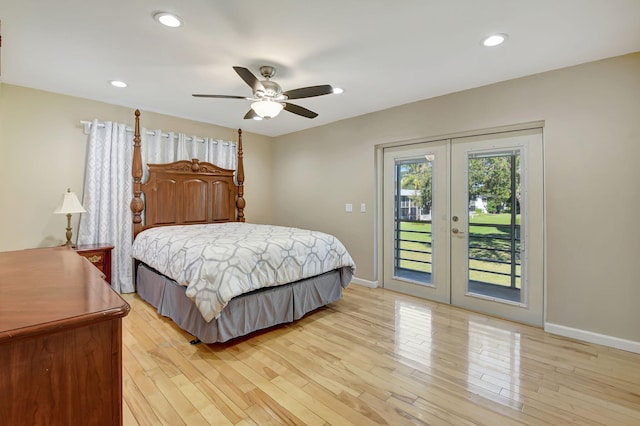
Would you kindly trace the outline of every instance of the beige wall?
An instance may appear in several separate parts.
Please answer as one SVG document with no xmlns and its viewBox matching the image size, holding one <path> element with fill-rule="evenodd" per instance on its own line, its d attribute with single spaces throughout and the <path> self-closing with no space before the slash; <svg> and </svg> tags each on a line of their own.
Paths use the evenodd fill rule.
<svg viewBox="0 0 640 426">
<path fill-rule="evenodd" d="M 83 132 L 80 120 L 114 121 L 134 125 L 134 108 L 123 107 L 6 84 L 0 84 L 0 251 L 59 245 L 65 241 L 66 216 L 50 214 L 59 202 L 63 192 L 69 187 L 81 197 L 82 193 L 87 136 Z M 245 196 L 247 203 L 246 220 L 258 223 L 270 222 L 272 216 L 271 188 L 272 138 L 243 132 L 246 183 Z M 159 129 L 237 141 L 237 130 L 143 111 L 140 124 L 149 129 Z M 76 235 L 78 215 L 73 216 L 74 237 Z"/>
<path fill-rule="evenodd" d="M 637 221 L 640 203 L 640 52 L 487 86 L 402 106 L 277 138 L 274 154 L 274 218 L 279 223 L 325 230 L 336 234 L 352 253 L 358 268 L 356 276 L 366 280 L 377 280 L 374 231 L 375 145 L 544 120 L 546 191 L 547 322 L 563 326 L 640 342 L 640 282 L 637 265 L 640 254 L 640 228 Z M 354 213 L 344 213 L 344 203 L 354 203 Z M 360 202 L 367 202 L 368 213 L 358 213 Z"/>
<path fill-rule="evenodd" d="M 376 145 L 544 120 L 546 191 L 547 321 L 559 325 L 640 342 L 640 287 L 635 265 L 640 257 L 640 228 L 634 220 L 640 211 L 640 169 L 637 165 L 640 152 L 640 52 L 483 87 L 407 105 L 276 138 L 245 134 L 247 221 L 263 223 L 269 222 L 311 228 L 334 233 L 345 243 L 358 265 L 357 278 L 377 281 L 375 247 L 375 153 Z M 78 121 L 97 119 L 133 123 L 133 108 L 122 107 L 13 86 L 0 84 L 0 251 L 62 243 L 66 218 L 50 214 L 67 186 L 81 194 L 86 138 Z M 234 130 L 142 111 L 144 127 L 234 139 Z M 344 213 L 344 203 L 354 203 L 354 213 Z M 367 203 L 367 213 L 359 213 L 359 204 Z"/>
</svg>

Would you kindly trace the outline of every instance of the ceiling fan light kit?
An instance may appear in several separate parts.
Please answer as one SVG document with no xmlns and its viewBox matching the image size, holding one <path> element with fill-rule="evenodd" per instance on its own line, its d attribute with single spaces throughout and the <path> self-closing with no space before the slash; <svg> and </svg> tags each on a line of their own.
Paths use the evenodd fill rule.
<svg viewBox="0 0 640 426">
<path fill-rule="evenodd" d="M 292 99 L 299 99 L 319 96 L 336 93 L 342 93 L 342 89 L 335 89 L 330 85 L 322 85 L 305 87 L 283 92 L 279 84 L 270 80 L 276 74 L 276 69 L 271 66 L 264 66 L 260 67 L 260 73 L 265 79 L 261 81 L 250 71 L 245 67 L 233 66 L 234 70 L 252 89 L 253 93 L 253 97 L 246 97 L 234 95 L 193 94 L 192 96 L 197 97 L 232 99 L 243 99 L 253 101 L 251 108 L 244 117 L 246 119 L 267 119 L 276 117 L 283 109 L 297 115 L 312 119 L 318 116 L 318 114 L 298 105 L 287 102 Z"/>
<path fill-rule="evenodd" d="M 257 101 L 251 104 L 251 108 L 262 118 L 274 118 L 284 109 L 284 105 L 282 103 L 269 100 L 260 100 L 262 101 Z"/>
</svg>

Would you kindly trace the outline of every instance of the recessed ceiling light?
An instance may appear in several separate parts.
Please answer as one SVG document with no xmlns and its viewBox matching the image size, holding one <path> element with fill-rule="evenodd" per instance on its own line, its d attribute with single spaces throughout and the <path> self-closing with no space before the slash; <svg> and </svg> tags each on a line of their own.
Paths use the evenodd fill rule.
<svg viewBox="0 0 640 426">
<path fill-rule="evenodd" d="M 482 42 L 484 46 L 491 47 L 497 46 L 501 44 L 507 39 L 507 35 L 505 34 L 494 34 L 484 38 Z"/>
<path fill-rule="evenodd" d="M 341 88 L 335 87 L 337 88 L 333 88 L 332 93 L 335 94 L 340 94 L 344 92 L 345 91 Z"/>
<path fill-rule="evenodd" d="M 172 27 L 173 28 L 182 26 L 182 21 L 180 17 L 174 14 L 166 12 L 157 12 L 153 14 L 153 18 L 158 22 L 168 27 Z"/>
<path fill-rule="evenodd" d="M 128 86 L 127 85 L 125 82 L 118 80 L 112 80 L 108 82 L 112 85 L 112 86 L 120 88 L 124 88 Z"/>
</svg>

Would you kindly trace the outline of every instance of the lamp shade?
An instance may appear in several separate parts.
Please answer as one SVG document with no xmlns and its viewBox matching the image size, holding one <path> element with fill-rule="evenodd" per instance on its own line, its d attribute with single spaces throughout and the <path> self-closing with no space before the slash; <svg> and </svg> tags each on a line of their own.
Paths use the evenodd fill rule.
<svg viewBox="0 0 640 426">
<path fill-rule="evenodd" d="M 69 188 L 63 195 L 62 199 L 59 206 L 52 212 L 55 214 L 64 214 L 85 213 L 86 211 L 81 204 L 74 192 L 71 192 Z"/>
<path fill-rule="evenodd" d="M 284 105 L 279 102 L 272 101 L 268 100 L 263 100 L 252 103 L 251 107 L 260 117 L 265 118 L 272 118 L 278 115 L 283 109 Z"/>
</svg>

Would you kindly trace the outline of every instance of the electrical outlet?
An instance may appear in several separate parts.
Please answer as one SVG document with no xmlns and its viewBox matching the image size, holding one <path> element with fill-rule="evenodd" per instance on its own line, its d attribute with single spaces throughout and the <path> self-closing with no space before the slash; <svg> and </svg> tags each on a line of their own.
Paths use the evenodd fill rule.
<svg viewBox="0 0 640 426">
<path fill-rule="evenodd" d="M 366 211 L 366 203 L 361 203 L 360 207 L 360 211 L 361 213 L 365 213 Z"/>
</svg>

